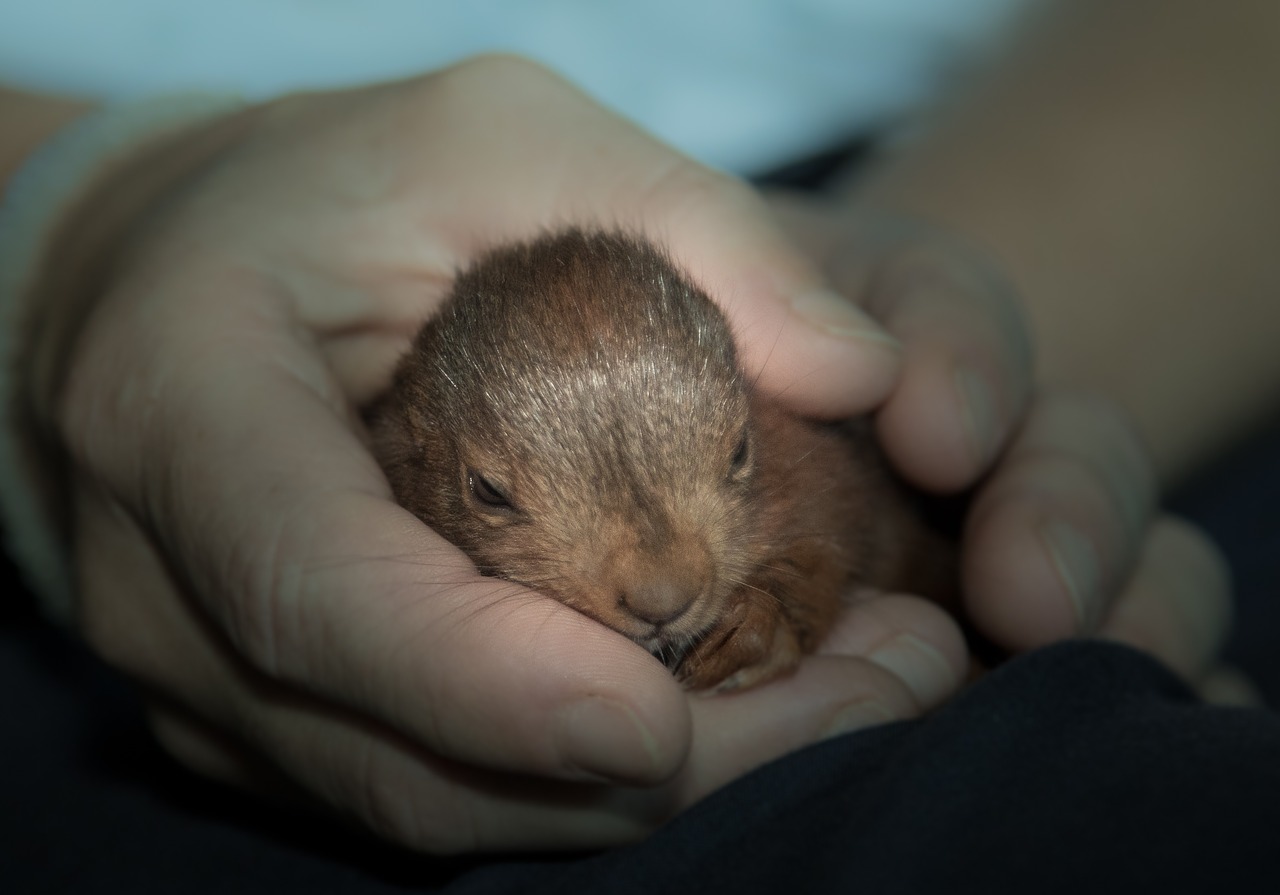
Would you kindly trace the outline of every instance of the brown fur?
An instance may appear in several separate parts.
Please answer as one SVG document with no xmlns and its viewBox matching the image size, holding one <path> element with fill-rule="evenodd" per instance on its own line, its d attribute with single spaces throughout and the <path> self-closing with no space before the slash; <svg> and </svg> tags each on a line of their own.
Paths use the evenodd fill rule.
<svg viewBox="0 0 1280 895">
<path fill-rule="evenodd" d="M 801 421 L 754 391 L 739 369 L 729 327 L 717 307 L 650 243 L 629 236 L 572 229 L 490 252 L 459 277 L 440 315 L 426 324 L 396 372 L 393 387 L 369 415 L 376 451 L 399 502 L 470 555 L 481 572 L 542 590 L 642 644 L 668 663 L 691 689 L 747 687 L 783 674 L 825 637 L 841 607 L 841 595 L 853 586 L 942 591 L 950 585 L 949 551 L 912 513 L 910 501 L 887 472 L 863 422 L 836 426 Z"/>
</svg>

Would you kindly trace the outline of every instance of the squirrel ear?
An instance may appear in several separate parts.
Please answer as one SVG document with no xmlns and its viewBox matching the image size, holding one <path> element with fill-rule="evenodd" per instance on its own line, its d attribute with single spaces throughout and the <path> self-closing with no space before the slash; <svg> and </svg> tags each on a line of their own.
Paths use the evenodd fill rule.
<svg viewBox="0 0 1280 895">
<path fill-rule="evenodd" d="M 366 444 L 384 470 L 389 464 L 406 461 L 411 451 L 411 439 L 402 404 L 394 393 L 388 392 L 381 397 L 362 414 L 367 433 Z"/>
<path fill-rule="evenodd" d="M 750 470 L 753 458 L 752 441 L 749 429 L 744 428 L 735 447 L 730 463 L 730 478 L 733 482 L 742 480 Z"/>
</svg>

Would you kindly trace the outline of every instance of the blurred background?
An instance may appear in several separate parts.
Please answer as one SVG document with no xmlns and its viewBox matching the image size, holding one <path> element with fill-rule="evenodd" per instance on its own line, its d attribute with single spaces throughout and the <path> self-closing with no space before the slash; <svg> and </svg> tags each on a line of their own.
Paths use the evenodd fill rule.
<svg viewBox="0 0 1280 895">
<path fill-rule="evenodd" d="M 164 91 L 231 91 L 256 100 L 291 91 L 328 88 L 409 76 L 483 52 L 514 52 L 544 62 L 591 94 L 706 163 L 744 174 L 758 174 L 867 129 L 885 130 L 952 80 L 1029 0 L 791 0 L 788 4 L 755 0 L 649 0 L 643 3 L 606 3 L 589 0 L 496 0 L 471 4 L 442 0 L 222 0 L 215 4 L 176 0 L 0 0 L 0 82 L 99 98 L 132 98 Z"/>
</svg>

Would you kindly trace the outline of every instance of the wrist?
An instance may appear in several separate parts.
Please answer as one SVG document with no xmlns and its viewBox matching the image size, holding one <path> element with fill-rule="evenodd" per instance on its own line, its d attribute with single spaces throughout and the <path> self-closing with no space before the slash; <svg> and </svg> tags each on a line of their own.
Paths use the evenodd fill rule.
<svg viewBox="0 0 1280 895">
<path fill-rule="evenodd" d="M 0 194 L 4 190 L 9 181 L 23 163 L 39 146 L 64 127 L 93 109 L 93 103 L 62 97 L 26 93 L 0 87 L 0 120 L 4 126 L 4 133 L 0 145 Z"/>
</svg>

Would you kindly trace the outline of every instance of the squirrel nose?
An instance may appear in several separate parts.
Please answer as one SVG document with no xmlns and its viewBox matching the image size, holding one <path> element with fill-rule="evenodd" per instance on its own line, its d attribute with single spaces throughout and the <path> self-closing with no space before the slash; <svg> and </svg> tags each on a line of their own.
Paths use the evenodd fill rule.
<svg viewBox="0 0 1280 895">
<path fill-rule="evenodd" d="M 657 625 L 672 622 L 685 613 L 696 598 L 700 590 L 700 583 L 693 581 L 684 582 L 669 576 L 662 576 L 635 583 L 624 590 L 619 597 L 619 605 L 636 618 Z"/>
</svg>

